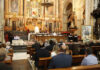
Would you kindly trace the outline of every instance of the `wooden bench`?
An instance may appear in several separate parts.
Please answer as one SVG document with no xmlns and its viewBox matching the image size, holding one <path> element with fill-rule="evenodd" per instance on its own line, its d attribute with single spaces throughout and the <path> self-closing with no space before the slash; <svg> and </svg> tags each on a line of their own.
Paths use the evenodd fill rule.
<svg viewBox="0 0 100 70">
<path fill-rule="evenodd" d="M 68 68 L 64 68 L 52 69 L 48 69 L 51 70 L 100 70 L 100 64 L 96 64 L 98 65 L 94 65 L 84 66 L 76 66 Z"/>
<path fill-rule="evenodd" d="M 45 57 L 43 58 L 39 58 L 39 67 L 43 66 L 44 67 L 43 70 L 47 70 L 48 68 L 48 64 L 49 66 L 50 60 L 53 58 L 51 57 Z M 72 58 L 72 65 L 76 65 L 74 64 L 78 65 L 81 64 L 82 61 L 85 55 L 73 55 Z"/>
<path fill-rule="evenodd" d="M 98 58 L 99 60 L 100 58 L 100 46 L 92 46 L 92 49 L 95 54 Z"/>
<path fill-rule="evenodd" d="M 72 55 L 72 64 L 73 66 L 80 65 L 82 61 L 85 56 L 86 55 Z"/>
<path fill-rule="evenodd" d="M 92 50 L 100 51 L 100 46 L 92 46 Z"/>
<path fill-rule="evenodd" d="M 28 47 L 27 48 L 27 54 L 30 54 L 30 51 L 32 47 L 30 46 Z"/>
<path fill-rule="evenodd" d="M 49 66 L 50 60 L 53 58 L 51 57 L 45 57 L 43 58 L 39 58 L 39 67 L 43 67 L 43 70 L 47 70 L 48 64 Z"/>
</svg>

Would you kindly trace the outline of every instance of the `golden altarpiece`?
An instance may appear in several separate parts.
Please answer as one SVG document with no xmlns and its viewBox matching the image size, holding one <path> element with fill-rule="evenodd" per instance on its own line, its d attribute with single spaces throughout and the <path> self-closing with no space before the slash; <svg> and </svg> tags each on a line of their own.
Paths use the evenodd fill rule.
<svg viewBox="0 0 100 70">
<path fill-rule="evenodd" d="M 37 25 L 38 26 L 40 31 L 42 32 L 55 31 L 60 31 L 62 29 L 61 25 L 62 27 L 62 20 L 60 16 L 61 14 L 61 12 L 59 12 L 60 8 L 59 10 L 60 3 L 59 5 L 60 1 L 58 0 L 5 0 L 5 31 L 14 31 L 12 30 L 19 31 L 25 31 L 27 30 L 34 31 L 34 29 Z"/>
</svg>

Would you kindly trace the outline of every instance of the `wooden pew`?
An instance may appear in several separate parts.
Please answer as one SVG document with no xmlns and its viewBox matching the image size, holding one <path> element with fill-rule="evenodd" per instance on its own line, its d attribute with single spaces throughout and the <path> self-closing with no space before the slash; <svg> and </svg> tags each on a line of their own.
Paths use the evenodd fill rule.
<svg viewBox="0 0 100 70">
<path fill-rule="evenodd" d="M 98 58 L 99 60 L 100 58 L 100 46 L 92 46 L 92 49 L 95 54 Z"/>
<path fill-rule="evenodd" d="M 48 64 L 49 66 L 50 60 L 53 58 L 51 57 L 45 57 L 43 58 L 39 58 L 39 67 L 43 67 L 43 70 L 47 70 Z"/>
<path fill-rule="evenodd" d="M 73 66 L 80 65 L 83 59 L 86 55 L 72 55 L 72 64 Z"/>
<path fill-rule="evenodd" d="M 30 51 L 32 47 L 32 45 L 28 45 L 27 48 L 27 54 L 30 54 Z"/>
<path fill-rule="evenodd" d="M 49 66 L 50 60 L 53 58 L 51 57 L 45 57 L 43 58 L 39 58 L 39 67 L 43 66 L 44 67 L 43 70 L 47 70 L 48 68 L 48 64 Z M 73 55 L 72 58 L 72 63 L 73 61 L 72 65 L 76 65 L 74 64 L 78 65 L 81 64 L 82 61 L 85 55 Z"/>
<path fill-rule="evenodd" d="M 29 47 L 27 47 L 27 54 L 31 55 L 30 56 L 30 60 L 32 57 L 36 52 L 35 53 L 35 48 Z"/>
<path fill-rule="evenodd" d="M 100 46 L 92 46 L 92 50 L 100 51 Z"/>
<path fill-rule="evenodd" d="M 63 68 L 53 69 L 48 69 L 51 70 L 100 70 L 100 64 L 96 64 L 98 65 L 94 65 L 84 66 L 76 66 L 67 68 Z"/>
</svg>

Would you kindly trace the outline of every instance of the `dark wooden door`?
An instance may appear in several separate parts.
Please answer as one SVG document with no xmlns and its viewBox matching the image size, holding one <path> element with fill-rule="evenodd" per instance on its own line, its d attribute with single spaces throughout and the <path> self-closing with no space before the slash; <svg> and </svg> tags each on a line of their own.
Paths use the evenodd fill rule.
<svg viewBox="0 0 100 70">
<path fill-rule="evenodd" d="M 16 21 L 12 21 L 12 30 L 14 30 L 15 32 L 16 28 Z"/>
</svg>

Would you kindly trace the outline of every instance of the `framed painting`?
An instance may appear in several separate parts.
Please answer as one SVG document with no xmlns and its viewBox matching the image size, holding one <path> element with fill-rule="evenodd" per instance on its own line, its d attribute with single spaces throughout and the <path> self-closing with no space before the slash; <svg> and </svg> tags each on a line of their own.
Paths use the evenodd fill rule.
<svg viewBox="0 0 100 70">
<path fill-rule="evenodd" d="M 9 9 L 10 7 L 9 11 L 12 12 L 18 13 L 19 7 L 18 9 L 19 5 L 18 7 L 18 1 L 20 0 L 9 0 Z"/>
<path fill-rule="evenodd" d="M 86 41 L 90 40 L 92 37 L 92 27 L 90 26 L 82 26 L 82 39 Z"/>
</svg>

